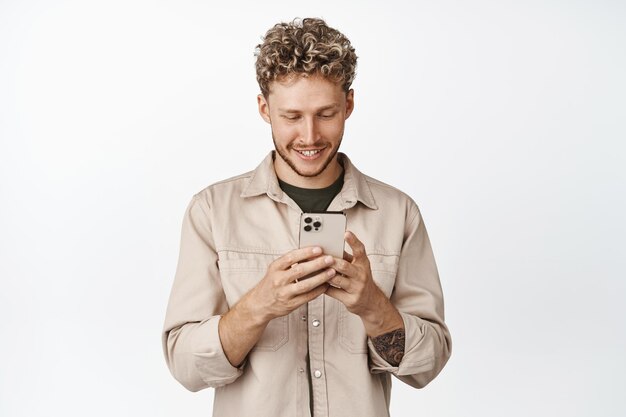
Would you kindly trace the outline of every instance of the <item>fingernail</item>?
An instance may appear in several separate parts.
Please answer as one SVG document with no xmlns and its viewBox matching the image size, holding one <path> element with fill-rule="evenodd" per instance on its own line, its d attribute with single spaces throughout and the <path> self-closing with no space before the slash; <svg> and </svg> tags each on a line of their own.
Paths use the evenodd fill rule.
<svg viewBox="0 0 626 417">
<path fill-rule="evenodd" d="M 322 253 L 322 249 L 319 247 L 314 247 L 312 250 L 312 251 L 314 254 L 318 254 Z"/>
<path fill-rule="evenodd" d="M 327 274 L 329 277 L 333 277 L 336 273 L 337 272 L 333 269 L 329 269 L 327 273 Z"/>
<path fill-rule="evenodd" d="M 324 260 L 326 264 L 332 264 L 334 261 L 333 257 L 331 256 L 326 256 Z"/>
</svg>

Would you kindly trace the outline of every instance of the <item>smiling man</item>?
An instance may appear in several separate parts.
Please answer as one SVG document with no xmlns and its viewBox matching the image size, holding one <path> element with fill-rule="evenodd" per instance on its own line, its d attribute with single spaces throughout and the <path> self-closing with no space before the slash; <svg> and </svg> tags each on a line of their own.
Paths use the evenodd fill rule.
<svg viewBox="0 0 626 417">
<path fill-rule="evenodd" d="M 208 186 L 193 196 L 184 215 L 179 258 L 162 334 L 164 354 L 171 373 L 184 387 L 192 391 L 215 387 L 213 416 L 388 416 L 392 375 L 415 388 L 423 388 L 439 374 L 451 355 L 451 337 L 444 320 L 443 294 L 429 238 L 419 208 L 409 195 L 359 172 L 347 156 L 339 151 L 346 122 L 354 108 L 354 92 L 350 87 L 355 75 L 357 56 L 348 39 L 319 18 L 278 24 L 269 30 L 257 50 L 256 72 L 261 92 L 257 97 L 259 114 L 270 125 L 274 148 L 255 170 Z M 332 257 L 317 247 L 298 248 L 299 219 L 302 211 L 341 211 L 347 216 L 346 249 L 343 258 Z"/>
</svg>

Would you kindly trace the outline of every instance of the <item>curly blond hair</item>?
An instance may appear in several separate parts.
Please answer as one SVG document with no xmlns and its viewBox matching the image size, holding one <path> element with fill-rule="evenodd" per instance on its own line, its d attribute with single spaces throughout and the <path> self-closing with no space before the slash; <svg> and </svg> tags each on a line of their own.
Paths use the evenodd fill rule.
<svg viewBox="0 0 626 417">
<path fill-rule="evenodd" d="M 350 42 L 343 34 L 327 25 L 324 20 L 317 18 L 305 18 L 301 20 L 297 18 L 291 22 L 275 24 L 262 38 L 263 42 L 257 46 L 255 51 L 256 61 L 256 75 L 262 94 L 267 98 L 270 93 L 270 82 L 287 80 L 297 75 L 320 75 L 342 86 L 343 90 L 347 93 L 355 77 L 357 56 Z"/>
</svg>

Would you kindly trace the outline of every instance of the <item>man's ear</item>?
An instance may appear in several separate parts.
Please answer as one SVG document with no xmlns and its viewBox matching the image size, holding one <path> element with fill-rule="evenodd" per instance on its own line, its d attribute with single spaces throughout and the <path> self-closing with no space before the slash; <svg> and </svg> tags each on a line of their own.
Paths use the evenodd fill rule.
<svg viewBox="0 0 626 417">
<path fill-rule="evenodd" d="M 349 119 L 348 118 L 351 114 L 354 108 L 354 91 L 355 90 L 351 89 L 346 93 L 346 114 L 345 119 Z"/>
<path fill-rule="evenodd" d="M 267 123 L 271 124 L 271 120 L 269 112 L 269 105 L 266 100 L 262 93 L 257 96 L 258 109 L 261 116 Z"/>
</svg>

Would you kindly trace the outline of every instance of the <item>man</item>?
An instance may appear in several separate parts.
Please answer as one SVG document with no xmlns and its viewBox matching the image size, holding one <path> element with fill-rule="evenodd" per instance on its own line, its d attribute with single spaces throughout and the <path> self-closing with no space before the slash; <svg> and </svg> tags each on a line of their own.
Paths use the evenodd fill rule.
<svg viewBox="0 0 626 417">
<path fill-rule="evenodd" d="M 214 416 L 389 416 L 391 375 L 416 388 L 424 387 L 441 371 L 451 354 L 451 338 L 444 321 L 443 295 L 429 239 L 418 206 L 405 193 L 360 173 L 346 155 L 338 152 L 346 120 L 354 109 L 354 91 L 349 87 L 354 79 L 357 55 L 346 37 L 317 18 L 278 24 L 268 31 L 257 51 L 256 72 L 261 91 L 257 103 L 262 118 L 270 124 L 275 148 L 255 170 L 211 185 L 194 195 L 184 215 L 179 261 L 163 328 L 163 349 L 171 373 L 185 387 L 192 391 L 215 387 Z M 298 248 L 299 218 L 303 211 L 343 211 L 347 216 L 346 249 L 343 260 L 322 253 L 319 247 Z"/>
</svg>

